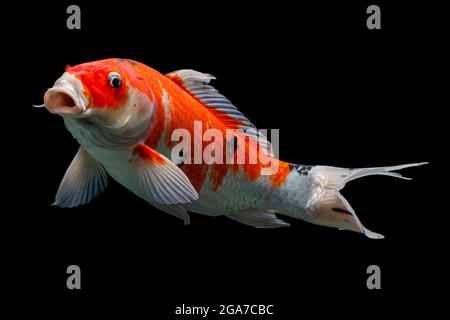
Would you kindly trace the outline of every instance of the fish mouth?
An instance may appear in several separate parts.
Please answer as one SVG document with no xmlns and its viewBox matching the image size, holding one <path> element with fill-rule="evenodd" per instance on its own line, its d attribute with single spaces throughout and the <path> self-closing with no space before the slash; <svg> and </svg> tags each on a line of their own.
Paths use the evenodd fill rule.
<svg viewBox="0 0 450 320">
<path fill-rule="evenodd" d="M 53 89 L 49 89 L 46 93 L 44 97 L 44 104 L 47 109 L 52 113 L 63 115 L 75 115 L 80 114 L 84 110 L 75 102 L 75 98 L 68 93 L 60 90 Z"/>
<path fill-rule="evenodd" d="M 63 116 L 74 116 L 79 115 L 85 111 L 86 111 L 85 100 L 82 94 L 82 86 L 79 80 L 67 73 L 57 80 L 52 88 L 48 89 L 44 96 L 44 105 L 49 112 Z"/>
</svg>

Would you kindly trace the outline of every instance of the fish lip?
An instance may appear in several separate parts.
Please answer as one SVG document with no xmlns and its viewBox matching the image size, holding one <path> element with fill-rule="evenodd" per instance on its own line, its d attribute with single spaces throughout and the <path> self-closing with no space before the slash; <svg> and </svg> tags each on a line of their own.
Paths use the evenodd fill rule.
<svg viewBox="0 0 450 320">
<path fill-rule="evenodd" d="M 87 110 L 86 105 L 88 102 L 82 93 L 82 86 L 78 79 L 66 73 L 56 81 L 54 86 L 48 89 L 44 95 L 44 104 L 46 109 L 51 113 L 63 116 L 78 116 Z"/>
<path fill-rule="evenodd" d="M 63 88 L 51 88 L 47 90 L 44 96 L 44 103 L 47 110 L 52 113 L 62 115 L 70 115 L 75 116 L 81 114 L 87 109 L 76 100 L 78 100 L 70 91 Z M 48 100 L 52 94 L 56 94 L 61 93 L 67 95 L 74 102 L 74 106 L 65 106 L 61 105 L 56 107 L 51 105 Z"/>
</svg>

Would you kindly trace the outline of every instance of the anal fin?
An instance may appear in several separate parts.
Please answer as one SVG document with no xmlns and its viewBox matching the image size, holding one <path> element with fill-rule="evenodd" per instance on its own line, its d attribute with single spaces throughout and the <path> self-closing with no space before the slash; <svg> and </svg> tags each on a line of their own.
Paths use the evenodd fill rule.
<svg viewBox="0 0 450 320">
<path fill-rule="evenodd" d="M 180 205 L 165 205 L 152 203 L 153 206 L 164 212 L 172 215 L 184 221 L 185 226 L 186 225 L 190 224 L 190 218 L 188 213 L 186 209 Z"/>
</svg>

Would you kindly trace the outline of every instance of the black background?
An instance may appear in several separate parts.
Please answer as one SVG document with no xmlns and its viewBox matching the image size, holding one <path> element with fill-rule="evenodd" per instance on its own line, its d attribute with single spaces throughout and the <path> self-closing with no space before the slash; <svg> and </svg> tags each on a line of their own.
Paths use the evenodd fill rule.
<svg viewBox="0 0 450 320">
<path fill-rule="evenodd" d="M 24 130 L 15 130 L 14 139 L 26 145 L 25 156 L 16 161 L 24 178 L 15 180 L 12 212 L 22 226 L 14 238 L 24 244 L 22 256 L 33 273 L 37 293 L 47 314 L 62 318 L 75 315 L 120 315 L 124 318 L 183 319 L 173 315 L 176 306 L 183 304 L 216 306 L 220 304 L 275 304 L 275 319 L 295 319 L 312 312 L 315 317 L 329 316 L 351 318 L 390 316 L 422 311 L 431 316 L 440 300 L 426 305 L 424 297 L 434 295 L 445 274 L 441 258 L 444 254 L 438 228 L 446 212 L 435 208 L 442 199 L 439 190 L 436 166 L 445 145 L 444 93 L 447 88 L 444 43 L 449 40 L 441 28 L 440 8 L 424 4 L 375 2 L 382 10 L 382 30 L 368 30 L 366 9 L 372 2 L 348 3 L 341 1 L 293 4 L 279 1 L 268 3 L 191 2 L 182 4 L 147 2 L 73 2 L 81 6 L 82 30 L 66 30 L 66 9 L 70 2 L 55 4 L 37 3 L 27 7 L 32 18 L 21 52 L 26 55 L 30 99 L 18 107 Z M 110 57 L 130 58 L 144 63 L 163 73 L 188 68 L 216 75 L 214 86 L 234 103 L 259 128 L 280 128 L 280 158 L 294 163 L 323 164 L 346 167 L 365 167 L 429 161 L 429 166 L 405 170 L 403 174 L 415 178 L 411 182 L 383 177 L 371 177 L 351 182 L 343 192 L 367 227 L 386 236 L 385 240 L 370 240 L 359 234 L 321 227 L 286 218 L 293 225 L 277 230 L 256 230 L 223 217 L 214 218 L 191 213 L 191 225 L 185 226 L 178 220 L 153 208 L 110 179 L 107 190 L 88 205 L 73 209 L 61 209 L 50 206 L 63 175 L 78 147 L 60 118 L 30 105 L 42 103 L 43 94 L 64 71 L 65 66 Z M 72 264 L 80 265 L 82 272 L 82 290 L 66 289 L 66 267 Z M 381 267 L 382 290 L 368 290 L 366 268 L 373 263 Z"/>
</svg>

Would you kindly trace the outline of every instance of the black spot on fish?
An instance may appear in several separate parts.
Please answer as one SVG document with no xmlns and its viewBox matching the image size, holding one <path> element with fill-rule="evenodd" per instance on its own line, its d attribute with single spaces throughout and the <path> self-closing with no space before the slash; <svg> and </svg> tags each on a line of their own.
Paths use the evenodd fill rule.
<svg viewBox="0 0 450 320">
<path fill-rule="evenodd" d="M 137 65 L 136 64 L 135 62 L 130 60 L 126 60 L 127 62 L 133 66 Z"/>
<path fill-rule="evenodd" d="M 296 169 L 299 174 L 303 176 L 307 176 L 309 172 L 313 167 L 314 166 L 306 165 L 301 165 L 303 166 L 298 165 Z"/>
<path fill-rule="evenodd" d="M 350 214 L 351 214 L 349 211 L 341 208 L 332 208 L 333 211 L 341 213 Z"/>
</svg>

